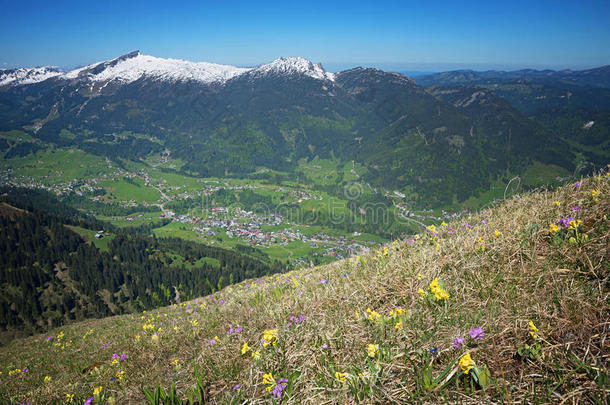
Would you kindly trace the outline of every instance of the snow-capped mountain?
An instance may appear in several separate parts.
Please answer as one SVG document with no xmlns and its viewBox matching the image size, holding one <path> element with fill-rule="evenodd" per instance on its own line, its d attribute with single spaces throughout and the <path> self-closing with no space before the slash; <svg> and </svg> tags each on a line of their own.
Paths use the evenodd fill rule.
<svg viewBox="0 0 610 405">
<path fill-rule="evenodd" d="M 16 69 L 0 70 L 0 86 L 11 85 L 30 84 L 46 80 L 50 78 L 59 76 L 63 74 L 60 70 L 54 67 L 38 67 L 36 68 L 20 68 Z"/>
<path fill-rule="evenodd" d="M 258 66 L 257 68 L 251 70 L 250 74 L 254 77 L 259 77 L 271 75 L 286 75 L 290 76 L 295 75 L 305 75 L 320 80 L 327 80 L 334 81 L 334 74 L 325 71 L 321 64 L 314 64 L 310 61 L 301 57 L 280 57 L 272 62 Z"/>
<path fill-rule="evenodd" d="M 125 83 L 129 83 L 144 77 L 166 81 L 195 81 L 205 83 L 225 82 L 229 79 L 244 72 L 250 70 L 233 66 L 202 62 L 192 62 L 175 59 L 165 59 L 141 54 L 138 50 L 108 62 L 101 62 L 67 72 L 63 77 L 67 79 L 78 79 L 96 82 L 112 81 L 114 80 Z"/>
<path fill-rule="evenodd" d="M 300 57 L 279 58 L 272 62 L 253 68 L 241 68 L 233 66 L 204 62 L 193 62 L 176 59 L 167 59 L 141 54 L 138 50 L 109 61 L 100 62 L 68 71 L 62 71 L 56 68 L 46 67 L 27 69 L 0 70 L 0 86 L 10 85 L 15 86 L 41 82 L 51 78 L 61 80 L 92 83 L 109 82 L 114 82 L 118 84 L 127 84 L 143 78 L 159 81 L 178 82 L 194 81 L 204 84 L 224 84 L 229 80 L 251 71 L 251 77 L 264 77 L 270 75 L 284 75 L 288 76 L 305 75 L 320 80 L 334 80 L 334 75 L 324 70 L 320 64 L 314 64 L 308 60 Z"/>
</svg>

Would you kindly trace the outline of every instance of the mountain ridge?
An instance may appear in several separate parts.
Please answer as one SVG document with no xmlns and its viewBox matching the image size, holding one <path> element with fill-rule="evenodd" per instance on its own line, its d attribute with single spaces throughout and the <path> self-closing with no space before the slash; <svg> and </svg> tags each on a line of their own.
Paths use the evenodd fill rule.
<svg viewBox="0 0 610 405">
<path fill-rule="evenodd" d="M 230 65 L 225 65 L 208 62 L 193 62 L 180 59 L 162 58 L 142 54 L 138 49 L 113 59 L 94 63 L 81 67 L 64 71 L 58 68 L 45 66 L 41 67 L 0 70 L 0 87 L 9 85 L 16 86 L 42 82 L 51 78 L 68 81 L 75 80 L 98 82 L 103 81 L 113 81 L 117 80 L 124 83 L 130 83 L 144 77 L 155 78 L 159 80 L 185 82 L 191 80 L 207 84 L 218 83 L 223 84 L 234 77 L 249 73 L 258 77 L 273 74 L 295 75 L 304 74 L 316 79 L 328 81 L 334 80 L 334 75 L 326 71 L 320 63 L 316 64 L 302 57 L 279 57 L 273 61 L 250 68 L 242 68 Z"/>
</svg>

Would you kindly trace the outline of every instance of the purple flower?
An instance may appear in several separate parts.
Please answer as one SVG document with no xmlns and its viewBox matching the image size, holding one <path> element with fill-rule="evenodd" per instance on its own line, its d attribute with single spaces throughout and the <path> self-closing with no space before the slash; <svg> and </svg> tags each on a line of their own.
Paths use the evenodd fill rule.
<svg viewBox="0 0 610 405">
<path fill-rule="evenodd" d="M 464 338 L 462 337 L 456 337 L 453 343 L 453 347 L 456 349 L 459 349 L 464 342 Z"/>
<path fill-rule="evenodd" d="M 209 345 L 212 346 L 215 344 L 216 344 L 216 340 L 214 339 L 210 339 L 209 341 Z"/>
<path fill-rule="evenodd" d="M 46 338 L 47 343 L 48 342 L 52 339 L 49 335 L 47 338 Z"/>
<path fill-rule="evenodd" d="M 126 360 L 128 357 L 129 356 L 125 353 L 122 353 L 120 357 L 120 360 Z"/>
<path fill-rule="evenodd" d="M 569 223 L 572 221 L 576 221 L 575 220 L 573 217 L 570 217 L 566 218 L 562 218 L 558 220 L 558 223 L 564 226 L 565 227 L 569 227 Z"/>
<path fill-rule="evenodd" d="M 280 399 L 284 390 L 287 386 L 288 380 L 284 378 L 278 380 L 272 392 L 272 393 L 276 398 Z"/>
<path fill-rule="evenodd" d="M 230 328 L 227 332 L 227 334 L 231 335 L 232 334 L 234 333 L 234 329 L 232 328 Z"/>
<path fill-rule="evenodd" d="M 84 405 L 91 405 L 93 402 L 94 401 L 94 397 L 89 397 L 84 403 Z"/>
<path fill-rule="evenodd" d="M 324 284 L 329 283 L 327 282 L 329 281 L 324 278 L 323 277 L 320 281 L 321 284 Z"/>
<path fill-rule="evenodd" d="M 233 391 L 237 391 L 241 386 L 240 384 L 236 384 L 233 388 Z"/>
<path fill-rule="evenodd" d="M 328 348 L 328 345 L 327 344 L 323 344 L 321 347 L 323 350 Z"/>
<path fill-rule="evenodd" d="M 435 348 L 431 348 L 430 351 L 431 354 L 436 355 L 438 351 L 438 347 L 433 347 Z"/>
<path fill-rule="evenodd" d="M 485 335 L 483 329 L 479 328 L 473 328 L 470 332 L 470 337 L 473 339 L 478 340 L 482 339 Z"/>
<path fill-rule="evenodd" d="M 113 353 L 112 355 L 112 359 L 116 359 L 120 356 L 116 353 Z"/>
<path fill-rule="evenodd" d="M 240 333 L 243 329 L 244 328 L 238 327 L 236 328 L 235 329 L 235 333 Z"/>
<path fill-rule="evenodd" d="M 579 212 L 582 211 L 582 207 L 580 206 L 574 206 L 570 209 L 575 212 Z"/>
<path fill-rule="evenodd" d="M 578 189 L 581 187 L 582 182 L 578 182 L 577 183 L 576 182 L 574 186 L 577 190 Z"/>
<path fill-rule="evenodd" d="M 105 349 L 111 344 L 113 343 L 110 341 L 109 341 L 103 345 L 104 350 Z"/>
<path fill-rule="evenodd" d="M 23 374 L 24 373 L 28 373 L 29 371 L 30 370 L 26 367 L 22 369 Z"/>
</svg>

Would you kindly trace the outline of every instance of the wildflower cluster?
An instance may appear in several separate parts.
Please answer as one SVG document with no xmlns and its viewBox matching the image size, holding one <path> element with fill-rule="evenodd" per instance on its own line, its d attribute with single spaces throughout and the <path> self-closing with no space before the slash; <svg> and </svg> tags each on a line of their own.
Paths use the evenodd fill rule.
<svg viewBox="0 0 610 405">
<path fill-rule="evenodd" d="M 450 295 L 446 292 L 442 286 L 440 281 L 436 277 L 429 285 L 429 289 L 432 294 L 437 301 L 446 300 L 450 298 Z"/>
<path fill-rule="evenodd" d="M 269 329 L 264 331 L 262 343 L 263 347 L 267 347 L 271 345 L 275 346 L 277 343 L 278 329 Z"/>
<path fill-rule="evenodd" d="M 283 392 L 287 386 L 288 380 L 285 378 L 280 378 L 277 382 L 272 373 L 267 373 L 263 375 L 263 385 L 266 385 L 266 391 L 272 393 L 272 395 L 278 399 L 281 399 Z"/>
<path fill-rule="evenodd" d="M 293 326 L 291 325 L 301 324 L 306 322 L 306 318 L 304 315 L 300 314 L 296 316 L 293 316 L 295 315 L 290 316 L 289 320 L 286 325 L 288 327 Z"/>
<path fill-rule="evenodd" d="M 478 340 L 482 340 L 485 336 L 485 333 L 482 328 L 474 328 L 469 331 L 469 336 L 471 340 L 471 345 L 474 341 Z M 465 338 L 460 336 L 461 337 L 456 337 L 453 342 L 453 348 L 455 349 L 459 349 L 465 342 Z"/>
</svg>

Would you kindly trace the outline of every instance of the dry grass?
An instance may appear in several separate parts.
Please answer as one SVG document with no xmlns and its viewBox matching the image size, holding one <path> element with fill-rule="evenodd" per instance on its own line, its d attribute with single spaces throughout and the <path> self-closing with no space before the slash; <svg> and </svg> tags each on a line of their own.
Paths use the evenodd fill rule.
<svg viewBox="0 0 610 405">
<path fill-rule="evenodd" d="M 460 222 L 437 227 L 438 240 L 431 240 L 431 231 L 421 235 L 413 244 L 403 242 L 391 244 L 388 254 L 374 253 L 352 263 L 346 261 L 242 283 L 208 297 L 142 314 L 109 318 L 63 327 L 64 337 L 58 347 L 41 335 L 18 341 L 0 349 L 0 401 L 4 403 L 44 403 L 65 401 L 66 394 L 75 394 L 75 402 L 83 402 L 98 385 L 104 389 L 95 402 L 137 403 L 146 402 L 142 387 L 168 387 L 175 382 L 178 394 L 184 399 L 199 381 L 207 402 L 230 403 L 270 403 L 275 400 L 262 383 L 264 373 L 289 380 L 281 401 L 287 403 L 407 403 L 416 402 L 605 403 L 610 393 L 608 367 L 609 292 L 610 176 L 596 176 L 554 192 L 540 191 L 515 197 L 494 208 Z M 490 369 L 492 383 L 481 388 L 454 363 L 468 351 L 477 366 Z M 563 229 L 553 235 L 548 227 L 569 214 L 583 221 L 577 232 Z M 451 297 L 436 303 L 427 285 L 438 277 Z M 263 348 L 260 344 L 265 329 L 279 329 L 276 344 Z M 517 348 L 540 343 L 540 353 L 529 358 L 517 355 Z M 482 328 L 486 336 L 479 341 L 468 338 L 471 328 Z M 127 353 L 129 358 L 113 366 L 111 362 L 112 353 Z M 367 320 L 367 307 L 383 316 L 380 322 Z M 290 316 L 305 315 L 306 322 L 287 326 Z M 539 340 L 530 337 L 529 320 L 537 324 Z M 388 316 L 397 305 L 407 310 L 397 318 Z M 367 355 L 368 344 L 380 345 L 373 359 Z M 457 336 L 466 337 L 464 345 L 456 350 L 452 343 Z M 7 370 L 25 367 L 30 371 L 7 375 Z M 111 381 L 121 367 L 125 372 L 124 379 Z M 245 355 L 240 354 L 244 341 L 253 349 Z M 243 327 L 240 333 L 227 334 L 228 328 Z M 258 361 L 251 357 L 252 350 L 261 350 Z M 335 372 L 345 373 L 345 383 L 336 378 Z M 417 294 L 420 288 L 427 292 L 426 299 Z M 434 385 L 445 370 L 448 377 Z M 571 212 L 573 206 L 582 206 L 582 212 Z M 150 337 L 155 330 L 159 338 L 157 343 Z M 403 321 L 403 329 L 394 328 L 397 321 Z M 93 327 L 94 332 L 83 339 L 84 333 Z M 96 361 L 104 365 L 91 372 Z M 210 342 L 217 335 L 220 339 L 212 346 Z M 71 338 L 72 344 L 61 348 Z"/>
</svg>

